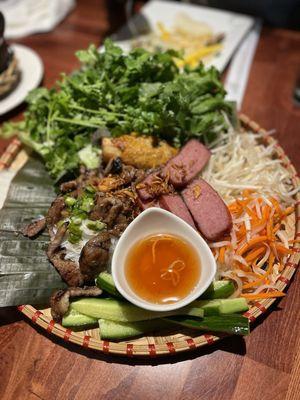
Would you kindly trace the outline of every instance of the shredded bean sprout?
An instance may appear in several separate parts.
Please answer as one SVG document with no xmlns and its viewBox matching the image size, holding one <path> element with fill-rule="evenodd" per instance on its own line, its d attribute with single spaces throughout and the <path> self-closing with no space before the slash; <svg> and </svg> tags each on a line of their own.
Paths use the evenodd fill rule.
<svg viewBox="0 0 300 400">
<path fill-rule="evenodd" d="M 282 204 L 292 204 L 294 195 L 299 191 L 300 187 L 294 188 L 291 181 L 289 173 L 283 165 L 282 161 L 276 158 L 275 146 L 271 144 L 266 147 L 262 142 L 263 134 L 255 134 L 251 132 L 247 132 L 241 133 L 230 126 L 229 131 L 220 135 L 218 142 L 212 150 L 212 155 L 207 167 L 202 174 L 204 179 L 208 181 L 228 204 L 241 195 L 242 190 L 247 189 L 255 190 L 262 195 L 267 196 L 274 196 L 278 198 Z"/>
</svg>

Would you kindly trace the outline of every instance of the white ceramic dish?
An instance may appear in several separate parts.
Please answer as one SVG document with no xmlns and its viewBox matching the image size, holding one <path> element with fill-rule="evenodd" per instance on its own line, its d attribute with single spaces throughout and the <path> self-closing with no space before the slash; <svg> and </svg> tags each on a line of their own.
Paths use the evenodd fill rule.
<svg viewBox="0 0 300 400">
<path fill-rule="evenodd" d="M 10 111 L 22 103 L 25 99 L 28 93 L 39 85 L 42 79 L 44 70 L 42 61 L 38 54 L 31 49 L 22 45 L 16 44 L 11 46 L 19 62 L 19 67 L 21 71 L 21 79 L 19 83 L 15 89 L 6 97 L 2 100 L 0 100 L 0 116 Z"/>
<path fill-rule="evenodd" d="M 208 245 L 198 232 L 197 232 L 189 225 L 181 219 L 167 211 L 153 207 L 142 212 L 126 229 L 119 240 L 115 249 L 112 260 L 112 276 L 118 290 L 126 299 L 137 306 L 148 310 L 157 311 L 168 311 L 178 309 L 187 305 L 199 297 L 208 287 L 214 278 L 216 271 L 216 263 L 212 253 Z M 126 279 L 125 272 L 125 262 L 129 249 L 138 241 L 150 235 L 163 233 L 173 234 L 181 237 L 192 245 L 197 250 L 201 266 L 201 272 L 199 280 L 192 292 L 183 299 L 175 303 L 169 304 L 157 304 L 146 301 L 137 295 L 130 287 Z"/>
<path fill-rule="evenodd" d="M 245 15 L 208 7 L 183 3 L 168 1 L 158 1 L 154 0 L 148 2 L 140 11 L 140 13 L 133 17 L 117 34 L 113 35 L 113 39 L 117 38 L 117 43 L 127 52 L 130 48 L 130 40 L 121 40 L 121 38 L 128 36 L 128 26 L 137 26 L 142 27 L 146 20 L 148 25 L 153 31 L 157 31 L 157 23 L 162 22 L 167 29 L 173 26 L 176 14 L 183 12 L 196 21 L 207 23 L 212 28 L 215 33 L 224 33 L 225 37 L 223 43 L 223 47 L 218 55 L 210 59 L 205 65 L 209 66 L 213 65 L 222 72 L 225 68 L 237 47 L 243 38 L 253 25 L 255 21 L 252 17 Z"/>
</svg>

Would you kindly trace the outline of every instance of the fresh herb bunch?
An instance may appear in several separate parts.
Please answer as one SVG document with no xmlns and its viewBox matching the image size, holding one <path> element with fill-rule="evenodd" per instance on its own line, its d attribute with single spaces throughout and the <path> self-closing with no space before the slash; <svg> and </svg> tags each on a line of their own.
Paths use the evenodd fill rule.
<svg viewBox="0 0 300 400">
<path fill-rule="evenodd" d="M 206 144 L 213 142 L 220 131 L 226 129 L 225 113 L 230 116 L 233 112 L 231 103 L 224 99 L 225 91 L 220 81 L 218 71 L 214 68 L 205 69 L 201 63 L 196 69 L 186 68 L 180 72 L 173 58 L 181 56 L 173 50 L 152 53 L 143 49 L 134 49 L 127 56 L 110 40 L 105 40 L 105 52 L 99 53 L 93 45 L 88 50 L 76 52 L 83 68 L 69 76 L 63 75 L 56 87 L 49 90 L 42 88 L 32 91 L 27 98 L 28 106 L 24 121 L 16 125 L 11 124 L 5 129 L 18 130 L 23 141 L 38 152 L 44 159 L 50 173 L 57 181 L 67 172 L 76 170 L 80 164 L 84 164 L 89 168 L 96 168 L 99 162 L 99 150 L 92 142 L 93 132 L 99 128 L 107 128 L 113 137 L 134 131 L 140 134 L 155 135 L 178 147 L 194 136 Z"/>
</svg>

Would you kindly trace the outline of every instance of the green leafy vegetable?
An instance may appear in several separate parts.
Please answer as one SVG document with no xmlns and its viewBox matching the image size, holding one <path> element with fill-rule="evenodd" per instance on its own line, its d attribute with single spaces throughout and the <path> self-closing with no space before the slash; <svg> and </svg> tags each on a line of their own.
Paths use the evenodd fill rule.
<svg viewBox="0 0 300 400">
<path fill-rule="evenodd" d="M 106 40 L 104 53 L 99 53 L 93 45 L 88 50 L 76 52 L 83 68 L 69 76 L 63 75 L 56 87 L 49 90 L 42 88 L 32 91 L 27 98 L 28 106 L 24 121 L 18 124 L 8 124 L 4 129 L 6 133 L 19 131 L 21 140 L 43 156 L 47 168 L 57 181 L 68 172 L 76 170 L 82 163 L 89 168 L 97 168 L 99 161 L 98 148 L 92 145 L 92 135 L 97 128 L 107 128 L 115 136 L 135 131 L 140 134 L 155 135 L 178 147 L 194 136 L 206 144 L 215 140 L 219 132 L 227 128 L 225 114 L 232 116 L 232 104 L 224 99 L 225 92 L 216 69 L 212 68 L 206 70 L 202 64 L 193 69 L 187 67 L 180 72 L 172 58 L 181 56 L 173 51 L 151 53 L 143 49 L 134 49 L 126 56 L 111 40 Z"/>
<path fill-rule="evenodd" d="M 99 231 L 103 230 L 106 226 L 106 224 L 98 220 L 97 221 L 87 220 L 86 223 L 87 228 L 94 231 Z"/>
</svg>

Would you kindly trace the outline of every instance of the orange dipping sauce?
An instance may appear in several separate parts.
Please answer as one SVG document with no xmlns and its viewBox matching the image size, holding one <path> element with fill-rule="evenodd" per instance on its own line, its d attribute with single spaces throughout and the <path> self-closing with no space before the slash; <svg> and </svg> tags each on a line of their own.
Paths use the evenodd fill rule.
<svg viewBox="0 0 300 400">
<path fill-rule="evenodd" d="M 192 245 L 180 237 L 168 234 L 155 234 L 147 237 L 137 242 L 129 251 L 125 263 L 125 275 L 130 287 L 138 296 L 147 301 L 159 304 L 168 304 L 177 302 L 189 295 L 196 285 L 200 277 L 201 269 L 200 260 L 196 251 Z"/>
</svg>

